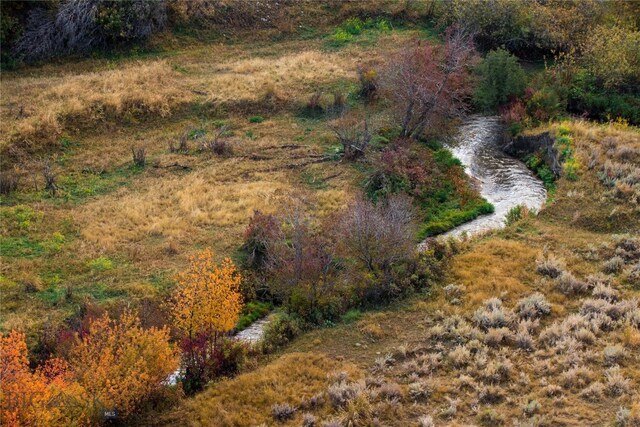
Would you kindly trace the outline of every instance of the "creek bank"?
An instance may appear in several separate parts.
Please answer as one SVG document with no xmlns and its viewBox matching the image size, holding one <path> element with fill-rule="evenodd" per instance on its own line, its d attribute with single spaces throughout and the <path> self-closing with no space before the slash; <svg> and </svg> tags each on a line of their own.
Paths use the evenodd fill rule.
<svg viewBox="0 0 640 427">
<path fill-rule="evenodd" d="M 501 150 L 505 153 L 526 163 L 532 156 L 536 156 L 541 159 L 552 173 L 555 179 L 560 177 L 562 170 L 562 166 L 559 153 L 555 146 L 555 140 L 548 131 L 539 134 L 531 135 L 520 135 L 513 137 L 505 133 L 503 137 Z"/>
<path fill-rule="evenodd" d="M 520 160 L 520 156 L 510 154 L 520 152 L 523 157 L 527 157 L 530 147 L 537 147 L 530 152 L 545 148 L 545 152 L 554 148 L 550 135 L 547 141 L 541 140 L 519 140 L 507 152 L 504 148 L 504 128 L 499 117 L 476 115 L 467 118 L 460 127 L 457 137 L 447 146 L 465 167 L 465 171 L 473 181 L 478 183 L 481 195 L 495 207 L 494 212 L 477 218 L 444 233 L 445 236 L 459 236 L 465 233 L 474 234 L 492 229 L 504 227 L 505 218 L 510 209 L 519 205 L 524 205 L 531 209 L 538 210 L 546 200 L 547 192 L 544 183 Z"/>
</svg>

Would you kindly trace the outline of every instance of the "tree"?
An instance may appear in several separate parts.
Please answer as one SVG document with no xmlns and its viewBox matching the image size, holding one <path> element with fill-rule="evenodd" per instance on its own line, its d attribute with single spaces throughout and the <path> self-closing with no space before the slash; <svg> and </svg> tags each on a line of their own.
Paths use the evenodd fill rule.
<svg viewBox="0 0 640 427">
<path fill-rule="evenodd" d="M 478 67 L 477 71 L 480 77 L 480 80 L 475 92 L 474 97 L 476 104 L 485 111 L 493 111 L 498 107 L 506 104 L 511 100 L 522 95 L 526 86 L 526 79 L 525 74 L 516 57 L 508 53 L 506 50 L 500 49 L 490 52 Z"/>
<path fill-rule="evenodd" d="M 4 426 L 37 425 L 68 425 L 72 419 L 78 424 L 87 419 L 86 408 L 73 408 L 60 405 L 50 405 L 62 392 L 66 397 L 75 399 L 83 396 L 83 390 L 72 380 L 67 363 L 60 359 L 50 359 L 42 366 L 34 371 L 30 370 L 27 355 L 27 347 L 24 334 L 13 330 L 8 335 L 0 337 L 0 423 Z"/>
<path fill-rule="evenodd" d="M 585 46 L 584 61 L 588 71 L 607 89 L 616 89 L 633 88 L 636 92 L 640 81 L 640 31 L 635 31 L 616 26 L 612 27 L 600 26 L 593 30 Z"/>
<path fill-rule="evenodd" d="M 278 235 L 271 239 L 268 245 L 267 271 L 270 277 L 273 289 L 292 311 L 310 320 L 316 320 L 323 316 L 321 304 L 334 296 L 332 292 L 336 284 L 335 278 L 336 270 L 334 251 L 334 244 L 320 233 L 313 232 L 310 221 L 299 201 L 293 199 L 279 219 L 280 226 Z"/>
<path fill-rule="evenodd" d="M 169 343 L 169 332 L 167 328 L 158 329 L 153 327 L 149 329 L 143 329 L 136 314 L 128 310 L 117 319 L 111 319 L 107 313 L 91 323 L 86 334 L 77 336 L 77 341 L 70 354 L 70 366 L 79 383 L 107 409 L 115 408 L 123 416 L 129 415 L 145 400 L 159 390 L 168 376 L 175 371 L 178 365 L 178 355 Z"/>
<path fill-rule="evenodd" d="M 401 123 L 403 137 L 419 137 L 436 119 L 457 115 L 465 109 L 466 101 L 471 89 L 468 69 L 475 57 L 475 50 L 470 36 L 463 31 L 452 28 L 447 31 L 444 47 L 424 42 L 419 42 L 404 50 L 389 61 L 382 78 L 382 85 L 387 95 L 394 101 L 397 118 Z"/>
<path fill-rule="evenodd" d="M 366 117 L 362 120 L 354 116 L 344 115 L 329 124 L 329 127 L 334 133 L 343 147 L 343 154 L 345 159 L 350 160 L 355 160 L 365 155 L 373 134 L 370 128 L 370 120 Z"/>
<path fill-rule="evenodd" d="M 376 204 L 362 198 L 358 199 L 345 209 L 341 216 L 341 220 L 338 229 L 342 244 L 347 254 L 355 258 L 368 270 L 372 272 L 380 271 L 387 272 L 395 264 L 410 257 L 415 247 L 415 234 L 413 209 L 407 196 L 393 195 Z"/>
<path fill-rule="evenodd" d="M 175 325 L 185 336 L 182 342 L 186 372 L 185 384 L 188 392 L 198 390 L 208 381 L 216 377 L 226 359 L 221 349 L 224 345 L 223 334 L 232 330 L 237 323 L 243 304 L 240 289 L 241 277 L 230 258 L 225 258 L 220 265 L 215 265 L 212 251 L 207 249 L 191 257 L 189 269 L 179 274 L 179 282 L 172 299 L 171 309 Z"/>
</svg>

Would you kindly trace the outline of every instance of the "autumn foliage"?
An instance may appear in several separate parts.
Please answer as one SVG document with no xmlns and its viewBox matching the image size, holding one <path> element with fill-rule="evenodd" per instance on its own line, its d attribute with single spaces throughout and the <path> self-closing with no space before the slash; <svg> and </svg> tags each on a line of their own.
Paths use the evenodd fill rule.
<svg viewBox="0 0 640 427">
<path fill-rule="evenodd" d="M 169 332 L 167 328 L 160 329 L 152 328 L 146 330 L 142 328 L 138 317 L 130 311 L 125 311 L 119 319 L 112 319 L 106 314 L 92 323 L 87 334 L 79 337 L 71 353 L 71 362 L 78 380 L 92 396 L 96 397 L 107 409 L 116 408 L 120 414 L 125 416 L 132 413 L 137 406 L 161 387 L 163 381 L 178 367 L 178 354 L 169 344 Z"/>
<path fill-rule="evenodd" d="M 139 405 L 161 388 L 164 380 L 177 368 L 178 355 L 169 345 L 168 329 L 143 329 L 137 316 L 128 310 L 117 319 L 112 319 L 106 314 L 92 322 L 86 331 L 76 336 L 68 362 L 58 358 L 51 358 L 34 370 L 30 369 L 27 356 L 27 347 L 24 334 L 14 331 L 0 338 L 2 353 L 0 359 L 0 392 L 1 408 L 0 421 L 3 426 L 38 425 L 46 426 L 69 425 L 89 425 L 100 421 L 104 410 L 117 410 L 119 416 L 126 417 L 138 409 Z"/>
<path fill-rule="evenodd" d="M 29 367 L 27 355 L 27 347 L 24 334 L 13 330 L 10 334 L 0 337 L 0 424 L 6 427 L 26 425 L 66 425 L 72 418 L 77 425 L 87 420 L 87 414 L 83 412 L 83 408 L 71 408 L 53 404 L 64 393 L 65 397 L 82 398 L 83 392 L 82 388 L 72 380 L 67 363 L 60 359 L 51 359 L 33 372 Z"/>
<path fill-rule="evenodd" d="M 189 268 L 179 275 L 179 282 L 174 292 L 171 307 L 175 327 L 182 332 L 183 338 L 181 342 L 185 372 L 184 385 L 187 392 L 193 392 L 203 387 L 205 383 L 224 372 L 237 370 L 236 361 L 242 358 L 242 348 L 224 340 L 224 334 L 235 328 L 243 305 L 242 296 L 240 291 L 241 277 L 231 259 L 225 258 L 220 265 L 215 265 L 212 251 L 207 249 L 191 258 Z"/>
<path fill-rule="evenodd" d="M 214 335 L 230 331 L 235 327 L 242 307 L 242 296 L 240 292 L 241 277 L 230 258 L 225 258 L 220 266 L 214 264 L 212 251 L 207 249 L 197 255 L 192 257 L 190 266 L 188 270 L 180 274 L 179 283 L 175 291 L 172 307 L 175 326 L 191 338 L 202 333 Z"/>
</svg>

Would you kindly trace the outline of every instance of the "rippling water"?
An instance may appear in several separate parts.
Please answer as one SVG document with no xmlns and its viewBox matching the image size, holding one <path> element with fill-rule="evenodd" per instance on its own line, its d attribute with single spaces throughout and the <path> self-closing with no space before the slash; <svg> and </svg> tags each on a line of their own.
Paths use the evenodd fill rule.
<svg viewBox="0 0 640 427">
<path fill-rule="evenodd" d="M 449 231 L 444 235 L 460 235 L 463 231 L 470 234 L 504 226 L 504 220 L 508 211 L 514 206 L 523 205 L 533 209 L 539 209 L 546 199 L 546 191 L 543 184 L 522 162 L 503 153 L 498 146 L 498 142 L 501 130 L 501 125 L 498 117 L 472 116 L 463 123 L 455 140 L 449 147 L 455 156 L 464 164 L 467 174 L 477 179 L 481 185 L 480 193 L 495 206 L 494 214 L 485 215 Z"/>
</svg>

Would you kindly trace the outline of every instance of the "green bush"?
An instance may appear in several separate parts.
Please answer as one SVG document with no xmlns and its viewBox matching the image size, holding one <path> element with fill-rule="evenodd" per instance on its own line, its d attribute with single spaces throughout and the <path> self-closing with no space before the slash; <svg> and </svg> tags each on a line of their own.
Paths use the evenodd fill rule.
<svg viewBox="0 0 640 427">
<path fill-rule="evenodd" d="M 637 93 L 628 93 L 620 92 L 615 89 L 606 89 L 599 84 L 597 79 L 585 70 L 579 70 L 573 77 L 568 93 L 568 110 L 573 113 L 578 114 L 586 114 L 591 118 L 596 120 L 605 121 L 618 118 L 623 118 L 627 120 L 633 125 L 640 125 L 640 95 Z"/>
<path fill-rule="evenodd" d="M 347 324 L 352 323 L 358 320 L 362 317 L 362 313 L 361 311 L 356 309 L 354 309 L 347 311 L 341 318 L 342 322 L 346 323 Z"/>
<path fill-rule="evenodd" d="M 519 221 L 527 216 L 530 210 L 524 205 L 518 205 L 511 208 L 507 213 L 505 220 L 505 226 L 509 226 Z"/>
<path fill-rule="evenodd" d="M 512 99 L 523 95 L 526 84 L 526 76 L 516 57 L 501 49 L 490 52 L 477 68 L 480 79 L 474 95 L 474 100 L 477 106 L 485 111 L 493 111 L 506 104 Z"/>
<path fill-rule="evenodd" d="M 253 116 L 249 118 L 249 122 L 252 123 L 261 123 L 265 120 L 264 119 L 262 116 L 256 115 L 258 116 Z"/>
<path fill-rule="evenodd" d="M 342 29 L 351 35 L 359 35 L 364 30 L 365 24 L 360 18 L 356 17 L 354 18 L 350 18 L 345 21 L 342 26 Z"/>
<path fill-rule="evenodd" d="M 265 328 L 261 345 L 264 352 L 268 353 L 284 346 L 301 333 L 304 329 L 302 321 L 295 316 L 284 313 L 279 313 Z"/>
<path fill-rule="evenodd" d="M 353 39 L 353 35 L 345 30 L 341 28 L 338 28 L 334 33 L 331 40 L 331 45 L 335 47 L 338 47 L 343 45 L 349 42 Z"/>
<path fill-rule="evenodd" d="M 532 170 L 542 180 L 545 187 L 549 192 L 555 190 L 555 176 L 549 167 L 544 161 L 540 155 L 536 154 L 533 154 L 526 157 L 524 161 L 528 168 Z"/>
<path fill-rule="evenodd" d="M 109 258 L 105 257 L 99 257 L 88 262 L 88 267 L 95 271 L 104 271 L 111 270 L 113 267 L 113 263 Z"/>
</svg>

